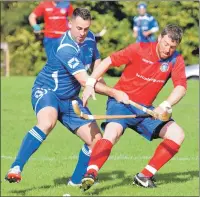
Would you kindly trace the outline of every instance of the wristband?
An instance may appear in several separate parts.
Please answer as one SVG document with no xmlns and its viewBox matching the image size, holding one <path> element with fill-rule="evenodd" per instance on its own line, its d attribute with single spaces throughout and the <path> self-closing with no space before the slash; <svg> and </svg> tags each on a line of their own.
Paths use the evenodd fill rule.
<svg viewBox="0 0 200 197">
<path fill-rule="evenodd" d="M 41 29 L 40 25 L 36 24 L 32 26 L 35 32 L 36 31 L 40 31 Z"/>
<path fill-rule="evenodd" d="M 165 111 L 169 113 L 172 113 L 172 108 L 169 102 L 167 101 L 163 101 L 159 106 Z"/>
<path fill-rule="evenodd" d="M 89 77 L 86 82 L 86 86 L 90 86 L 94 88 L 95 84 L 96 84 L 97 80 L 94 78 Z"/>
</svg>

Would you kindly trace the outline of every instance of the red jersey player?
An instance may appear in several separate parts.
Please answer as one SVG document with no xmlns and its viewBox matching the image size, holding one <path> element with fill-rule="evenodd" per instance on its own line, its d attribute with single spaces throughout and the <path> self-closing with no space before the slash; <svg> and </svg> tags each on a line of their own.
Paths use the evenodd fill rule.
<svg viewBox="0 0 200 197">
<path fill-rule="evenodd" d="M 128 98 L 148 108 L 152 109 L 156 112 L 162 114 L 169 111 L 172 112 L 172 106 L 179 102 L 186 92 L 186 87 L 185 66 L 183 58 L 176 50 L 177 47 L 181 41 L 183 32 L 179 26 L 175 25 L 167 25 L 163 30 L 158 38 L 158 42 L 153 43 L 140 43 L 132 44 L 120 51 L 114 53 L 102 61 L 100 65 L 94 70 L 83 92 L 83 103 L 86 104 L 88 99 L 91 95 L 94 97 L 94 92 L 93 85 L 97 79 L 103 75 L 109 67 L 111 65 L 116 66 L 125 65 L 125 68 L 115 88 L 124 92 L 130 97 Z M 157 138 L 162 138 L 163 140 L 158 146 L 153 156 L 145 167 L 141 171 L 134 176 L 133 183 L 148 188 L 156 187 L 153 177 L 157 171 L 173 157 L 178 151 L 184 139 L 184 133 L 182 128 L 172 119 L 166 122 L 164 122 L 150 118 L 140 119 L 118 119 L 108 120 L 101 125 L 105 132 L 103 138 L 97 142 L 93 149 L 87 172 L 82 180 L 82 188 L 85 190 L 89 189 L 93 184 L 99 170 L 109 157 L 112 147 L 119 139 L 125 130 L 127 128 L 131 128 L 150 141 Z M 107 115 L 113 115 L 120 114 L 127 115 L 143 113 L 142 111 L 130 105 L 117 102 L 115 99 L 110 97 L 107 103 Z M 174 83 L 174 88 L 169 96 L 158 107 L 154 108 L 152 104 L 157 95 L 170 77 Z"/>
<path fill-rule="evenodd" d="M 58 40 L 61 40 L 62 34 L 62 32 L 69 30 L 68 19 L 68 17 L 72 16 L 73 10 L 74 10 L 72 6 L 69 1 L 63 0 L 65 1 L 42 1 L 33 11 L 30 15 L 29 17 L 29 21 L 35 32 L 39 32 L 41 31 L 41 27 L 37 24 L 36 19 L 39 17 L 44 17 L 44 36 L 43 45 L 44 45 L 47 56 L 48 57 L 49 56 L 52 44 Z"/>
</svg>

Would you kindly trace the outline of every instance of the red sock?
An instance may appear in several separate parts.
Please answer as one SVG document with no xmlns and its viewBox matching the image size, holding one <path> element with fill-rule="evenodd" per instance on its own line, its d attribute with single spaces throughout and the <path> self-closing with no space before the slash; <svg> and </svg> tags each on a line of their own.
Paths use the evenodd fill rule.
<svg viewBox="0 0 200 197">
<path fill-rule="evenodd" d="M 100 168 L 101 168 L 108 158 L 111 152 L 113 145 L 109 140 L 105 139 L 100 139 L 95 145 L 93 149 L 92 148 L 92 152 L 91 156 L 87 170 L 87 173 L 94 173 L 95 176 L 97 176 L 97 173 Z"/>
<path fill-rule="evenodd" d="M 180 147 L 181 146 L 177 144 L 173 141 L 168 139 L 165 139 L 164 141 L 160 143 L 155 152 L 153 156 L 146 167 L 143 169 L 141 173 L 148 177 L 152 177 L 156 172 L 157 171 L 173 157 L 178 151 Z"/>
</svg>

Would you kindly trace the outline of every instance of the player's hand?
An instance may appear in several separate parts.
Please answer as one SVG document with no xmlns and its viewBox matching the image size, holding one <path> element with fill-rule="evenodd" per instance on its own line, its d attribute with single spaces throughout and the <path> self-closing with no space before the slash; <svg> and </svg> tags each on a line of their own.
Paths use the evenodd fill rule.
<svg viewBox="0 0 200 197">
<path fill-rule="evenodd" d="M 114 89 L 113 93 L 113 97 L 119 102 L 126 104 L 129 104 L 129 97 L 125 92 Z"/>
<path fill-rule="evenodd" d="M 149 31 L 143 31 L 143 35 L 146 37 L 148 37 L 150 35 Z"/>
<path fill-rule="evenodd" d="M 159 119 L 163 121 L 166 121 L 170 119 L 172 114 L 172 113 L 169 112 L 171 111 L 167 111 L 162 108 L 163 107 L 157 106 L 159 107 L 156 107 L 153 111 L 158 114 L 158 116 L 153 118 L 155 119 Z"/>
<path fill-rule="evenodd" d="M 95 99 L 96 101 L 95 92 L 95 91 L 93 87 L 88 85 L 86 85 L 83 91 L 82 96 L 83 106 L 85 107 L 87 104 L 89 98 L 92 97 L 94 101 Z"/>
<path fill-rule="evenodd" d="M 34 30 L 35 33 L 39 32 L 40 34 L 41 29 L 40 25 L 36 24 L 32 26 Z"/>
<path fill-rule="evenodd" d="M 157 106 L 159 107 L 156 107 L 153 111 L 161 116 L 163 116 L 161 115 L 165 112 L 161 107 Z M 154 119 L 158 119 L 160 117 L 154 117 Z"/>
</svg>

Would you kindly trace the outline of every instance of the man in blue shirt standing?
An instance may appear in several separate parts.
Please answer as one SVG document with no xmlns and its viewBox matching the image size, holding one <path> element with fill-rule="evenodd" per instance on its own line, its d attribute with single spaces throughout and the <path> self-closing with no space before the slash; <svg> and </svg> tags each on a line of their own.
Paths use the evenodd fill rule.
<svg viewBox="0 0 200 197">
<path fill-rule="evenodd" d="M 146 12 L 147 8 L 147 4 L 143 2 L 140 2 L 137 7 L 137 9 L 139 13 L 139 15 L 134 17 L 133 20 L 133 35 L 136 39 L 136 42 L 152 42 L 156 41 L 154 34 L 156 32 L 159 30 L 159 27 L 157 22 L 155 18 L 151 15 Z"/>
<path fill-rule="evenodd" d="M 55 126 L 58 120 L 69 130 L 85 142 L 83 147 L 80 152 L 78 162 L 75 170 L 72 176 L 73 180 L 70 180 L 75 184 L 79 184 L 85 172 L 90 158 L 91 151 L 94 145 L 101 137 L 101 133 L 95 120 L 84 120 L 77 116 L 73 110 L 72 105 L 72 100 L 76 99 L 82 112 L 87 114 L 91 114 L 88 108 L 83 106 L 81 99 L 78 97 L 82 86 L 88 85 L 94 87 L 96 91 L 100 93 L 106 88 L 106 93 L 120 102 L 127 102 L 128 96 L 123 92 L 106 86 L 98 80 L 94 80 L 88 76 L 87 71 L 93 64 L 95 68 L 100 62 L 100 56 L 97 48 L 94 34 L 89 29 L 91 22 L 91 16 L 89 11 L 84 8 L 76 8 L 73 13 L 70 23 L 71 29 L 64 34 L 60 42 L 58 42 L 51 46 L 52 48 L 51 52 L 46 64 L 37 76 L 32 89 L 32 105 L 37 118 L 37 123 L 28 132 L 24 138 L 16 158 L 6 176 L 5 179 L 11 183 L 21 181 L 21 173 L 25 165 L 31 156 L 40 146 Z"/>
</svg>

